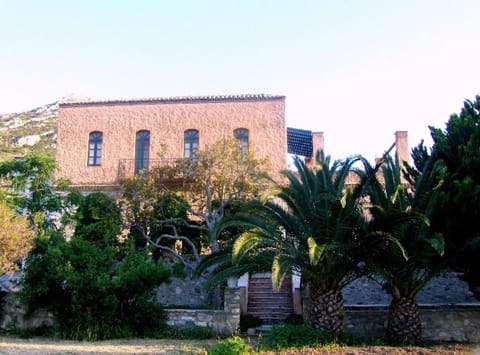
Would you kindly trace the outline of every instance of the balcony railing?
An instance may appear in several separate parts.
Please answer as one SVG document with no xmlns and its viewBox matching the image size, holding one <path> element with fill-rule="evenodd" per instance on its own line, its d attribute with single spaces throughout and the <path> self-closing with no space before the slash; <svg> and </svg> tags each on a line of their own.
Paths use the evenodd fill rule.
<svg viewBox="0 0 480 355">
<path fill-rule="evenodd" d="M 159 175 L 159 178 L 167 180 L 180 179 L 191 176 L 195 173 L 196 167 L 196 160 L 185 158 L 176 158 L 172 159 L 151 159 L 147 160 L 125 159 L 119 160 L 117 180 L 120 180 L 133 177 L 137 175 L 145 175 L 154 172 Z"/>
</svg>

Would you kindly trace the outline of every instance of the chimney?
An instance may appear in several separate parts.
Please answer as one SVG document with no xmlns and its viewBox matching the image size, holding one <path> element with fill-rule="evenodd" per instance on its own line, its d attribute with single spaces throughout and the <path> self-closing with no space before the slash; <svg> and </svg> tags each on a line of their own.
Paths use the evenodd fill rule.
<svg viewBox="0 0 480 355">
<path fill-rule="evenodd" d="M 305 161 L 307 165 L 307 166 L 311 167 L 315 164 L 315 160 L 317 152 L 317 151 L 322 150 L 324 150 L 324 132 L 312 132 L 312 157 L 305 157 Z"/>
<path fill-rule="evenodd" d="M 408 143 L 408 132 L 406 131 L 396 131 L 395 134 L 395 142 L 397 155 L 400 163 L 403 168 L 403 162 L 407 162 L 407 164 L 410 160 L 410 157 Z"/>
<path fill-rule="evenodd" d="M 312 132 L 312 145 L 313 149 L 312 152 L 314 160 L 316 156 L 318 150 L 323 150 L 324 148 L 324 133 L 322 132 Z"/>
</svg>

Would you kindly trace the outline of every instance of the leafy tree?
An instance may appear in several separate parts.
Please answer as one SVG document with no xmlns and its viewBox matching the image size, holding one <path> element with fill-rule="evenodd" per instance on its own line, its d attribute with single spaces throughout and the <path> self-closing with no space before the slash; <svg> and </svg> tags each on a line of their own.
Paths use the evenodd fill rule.
<svg viewBox="0 0 480 355">
<path fill-rule="evenodd" d="M 268 161 L 254 159 L 251 154 L 243 155 L 236 139 L 231 140 L 222 140 L 197 153 L 193 159 L 180 159 L 172 166 L 163 166 L 153 169 L 146 175 L 140 175 L 123 182 L 122 203 L 124 214 L 133 226 L 132 232 L 136 232 L 152 246 L 172 255 L 185 264 L 184 258 L 170 245 L 164 244 L 167 239 L 181 241 L 193 254 L 195 261 L 200 262 L 200 249 L 206 247 L 215 250 L 219 249 L 219 237 L 218 224 L 229 209 L 235 208 L 235 204 L 241 199 L 248 199 L 258 194 L 267 177 L 263 170 Z M 176 185 L 166 188 L 164 181 L 177 181 Z"/>
<path fill-rule="evenodd" d="M 68 216 L 71 207 L 77 203 L 80 198 L 80 192 L 68 189 L 68 185 L 66 181 L 58 181 L 55 187 L 54 175 L 55 163 L 53 158 L 40 153 L 32 153 L 22 158 L 4 161 L 0 163 L 0 181 L 3 188 L 2 194 L 7 202 L 16 208 L 21 209 L 25 212 L 31 223 L 36 229 L 49 228 L 53 226 L 49 218 L 48 213 L 55 212 L 59 212 Z"/>
<path fill-rule="evenodd" d="M 89 241 L 100 248 L 104 248 L 108 246 L 113 246 L 117 244 L 121 229 L 121 217 L 119 208 L 115 202 L 106 195 L 102 193 L 93 193 L 86 196 L 81 202 L 75 214 L 76 225 L 74 235 Z"/>
<path fill-rule="evenodd" d="M 438 128 L 430 127 L 433 144 L 430 152 L 421 144 L 413 150 L 415 164 L 419 170 L 424 171 L 428 160 L 443 161 L 447 169 L 442 186 L 437 210 L 432 222 L 435 229 L 443 233 L 446 240 L 446 253 L 452 260 L 454 266 L 464 271 L 464 276 L 479 299 L 480 297 L 480 264 L 477 259 L 480 252 L 480 95 L 473 101 L 466 100 L 460 114 L 452 114 L 446 124 L 445 130 Z"/>
<path fill-rule="evenodd" d="M 30 310 L 45 306 L 53 312 L 56 318 L 58 334 L 66 338 L 92 340 L 120 337 L 143 336 L 151 336 L 164 327 L 166 317 L 160 305 L 152 302 L 155 287 L 168 280 L 171 271 L 160 262 L 153 262 L 147 253 L 125 248 L 119 248 L 114 243 L 119 214 L 111 200 L 100 194 L 95 194 L 79 207 L 77 214 L 77 220 L 83 223 L 70 240 L 66 240 L 59 231 L 51 231 L 40 235 L 36 238 L 34 247 L 27 261 L 22 281 L 21 297 Z M 108 231 L 107 224 L 112 227 L 113 233 Z"/>
<path fill-rule="evenodd" d="M 438 191 L 441 185 L 444 168 L 442 162 L 436 162 L 422 173 L 415 172 L 406 176 L 407 184 L 402 183 L 402 170 L 398 161 L 393 161 L 390 157 L 386 157 L 382 169 L 382 183 L 378 180 L 374 169 L 369 169 L 372 175 L 369 193 L 371 218 L 368 250 L 365 254 L 367 265 L 373 272 L 373 278 L 380 282 L 393 297 L 390 307 L 387 329 L 387 339 L 392 343 L 415 343 L 421 339 L 421 324 L 415 297 L 426 283 L 446 268 L 446 262 L 444 256 L 444 239 L 441 233 L 437 233 L 432 230 L 430 221 L 436 210 L 439 196 Z"/>
<path fill-rule="evenodd" d="M 18 268 L 18 263 L 27 255 L 31 248 L 33 233 L 26 218 L 18 216 L 15 211 L 8 206 L 5 201 L 0 201 L 0 275 L 17 270 Z"/>
<path fill-rule="evenodd" d="M 190 203 L 191 207 L 185 206 L 188 213 L 195 219 L 201 222 L 200 231 L 207 236 L 212 251 L 217 251 L 219 247 L 218 238 L 218 226 L 226 211 L 235 201 L 251 199 L 264 189 L 268 181 L 266 171 L 268 161 L 255 159 L 252 152 L 243 152 L 236 139 L 221 140 L 199 152 L 195 159 L 188 161 L 183 161 L 179 167 L 184 180 L 184 188 L 178 192 Z"/>
<path fill-rule="evenodd" d="M 154 259 L 158 259 L 160 252 L 167 253 L 186 266 L 189 265 L 183 254 L 185 248 L 178 248 L 178 242 L 183 242 L 184 246 L 188 246 L 186 254 L 193 255 L 195 261 L 200 261 L 198 249 L 202 246 L 195 240 L 198 235 L 191 227 L 195 225 L 188 220 L 187 212 L 185 208 L 189 204 L 183 198 L 167 190 L 162 184 L 164 170 L 153 169 L 150 173 L 136 176 L 122 181 L 122 193 L 119 202 L 124 220 L 130 228 L 130 238 L 134 240 L 137 249 L 152 248 Z"/>
<path fill-rule="evenodd" d="M 286 273 L 297 272 L 302 275 L 302 291 L 307 304 L 304 304 L 304 316 L 313 327 L 331 330 L 338 332 L 343 330 L 343 299 L 341 289 L 359 275 L 361 248 L 366 232 L 366 220 L 361 207 L 362 185 L 352 188 L 346 186 L 346 179 L 353 170 L 353 165 L 358 159 L 350 158 L 343 162 L 336 161 L 331 165 L 329 157 L 325 158 L 319 153 L 316 167 L 311 171 L 300 158 L 295 160 L 296 171 L 288 171 L 284 173 L 289 185 L 276 186 L 277 192 L 263 203 L 252 202 L 246 213 L 237 215 L 225 220 L 221 226 L 247 226 L 251 228 L 239 236 L 233 246 L 233 267 L 229 270 L 236 274 L 243 267 L 247 269 L 264 268 L 267 263 L 271 266 L 273 286 L 279 288 Z M 227 276 L 228 270 L 221 270 L 222 274 Z"/>
</svg>

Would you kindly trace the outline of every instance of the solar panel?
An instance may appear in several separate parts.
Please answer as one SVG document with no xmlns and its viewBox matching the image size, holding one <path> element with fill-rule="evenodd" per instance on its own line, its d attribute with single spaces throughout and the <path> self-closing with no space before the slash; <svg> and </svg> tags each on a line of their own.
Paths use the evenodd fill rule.
<svg viewBox="0 0 480 355">
<path fill-rule="evenodd" d="M 312 157 L 313 146 L 312 135 L 312 131 L 300 129 L 295 128 L 287 127 L 287 141 L 288 153 L 291 154 L 303 156 L 308 157 Z"/>
</svg>

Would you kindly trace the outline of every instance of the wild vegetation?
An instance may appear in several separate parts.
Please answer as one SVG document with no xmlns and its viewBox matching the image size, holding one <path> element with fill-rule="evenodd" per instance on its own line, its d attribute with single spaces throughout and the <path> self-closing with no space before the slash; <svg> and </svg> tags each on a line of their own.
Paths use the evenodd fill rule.
<svg viewBox="0 0 480 355">
<path fill-rule="evenodd" d="M 21 209 L 29 218 L 31 227 L 36 229 L 32 249 L 27 258 L 22 278 L 21 298 L 30 311 L 43 307 L 52 311 L 56 319 L 56 334 L 64 338 L 92 340 L 119 337 L 151 335 L 165 326 L 165 314 L 160 305 L 151 302 L 153 288 L 168 280 L 171 271 L 160 262 L 155 262 L 144 252 L 136 252 L 128 238 L 124 240 L 119 239 L 121 221 L 120 212 L 115 202 L 102 194 L 93 194 L 83 197 L 77 192 L 66 194 L 55 190 L 53 184 L 53 161 L 49 157 L 32 154 L 20 160 L 2 162 L 0 172 L 5 182 L 4 197 Z M 73 236 L 66 235 L 65 225 L 72 223 L 76 226 Z M 51 213 L 56 211 L 63 212 L 63 218 L 53 222 Z M 16 244 L 17 250 L 24 246 L 25 240 Z"/>
<path fill-rule="evenodd" d="M 377 279 L 392 296 L 386 334 L 389 343 L 418 343 L 421 339 L 421 323 L 415 297 L 424 285 L 448 266 L 444 254 L 444 239 L 442 234 L 434 231 L 431 227 L 431 220 L 438 202 L 438 189 L 442 182 L 441 177 L 445 169 L 441 162 L 429 163 L 436 165 L 424 173 L 404 174 L 398 162 L 387 156 L 382 166 L 383 185 L 376 179 L 370 179 L 369 194 L 371 219 L 369 229 L 368 253 L 363 256 L 372 278 Z"/>
<path fill-rule="evenodd" d="M 433 228 L 443 234 L 445 238 L 446 253 L 455 268 L 463 273 L 465 280 L 469 283 L 471 291 L 480 299 L 480 263 L 478 263 L 478 257 L 480 250 L 480 118 L 480 96 L 477 96 L 474 101 L 466 100 L 459 114 L 452 114 L 446 124 L 445 129 L 430 127 L 433 144 L 430 150 L 421 144 L 413 150 L 412 155 L 415 165 L 419 171 L 427 173 L 434 166 L 429 161 L 442 161 L 446 168 L 439 194 L 438 204 L 432 219 Z"/>
<path fill-rule="evenodd" d="M 41 153 L 53 157 L 55 153 L 55 143 L 57 126 L 58 104 L 67 99 L 62 100 L 33 109 L 29 111 L 17 113 L 0 114 L 0 161 L 9 160 L 15 157 L 22 157 L 34 152 Z"/>
<path fill-rule="evenodd" d="M 413 150 L 414 166 L 404 165 L 386 154 L 379 164 L 372 166 L 360 156 L 333 162 L 320 151 L 312 168 L 299 159 L 295 159 L 295 171 L 284 171 L 284 181 L 267 192 L 266 162 L 244 154 L 236 141 L 222 141 L 173 166 L 160 168 L 122 182 L 122 195 L 118 202 L 98 193 L 83 196 L 65 183 L 53 181 L 54 161 L 46 155 L 35 153 L 0 163 L 0 217 L 8 239 L 0 238 L 0 271 L 12 271 L 28 253 L 22 280 L 22 299 L 31 311 L 43 306 L 54 312 L 57 322 L 56 334 L 64 338 L 93 340 L 120 337 L 165 335 L 169 332 L 161 306 L 151 301 L 154 288 L 169 279 L 172 271 L 163 262 L 172 258 L 184 266 L 202 261 L 197 273 L 216 267 L 209 286 L 219 285 L 230 275 L 239 276 L 246 272 L 271 271 L 274 286 L 279 287 L 287 273 L 301 273 L 306 327 L 275 328 L 270 335 L 273 349 L 292 336 L 292 341 L 310 337 L 302 347 L 314 343 L 355 344 L 356 340 L 343 334 L 343 309 L 342 288 L 357 277 L 367 275 L 380 283 L 393 296 L 385 340 L 392 344 L 420 343 L 421 325 L 415 298 L 426 282 L 449 266 L 462 271 L 474 291 L 479 283 L 479 269 L 475 259 L 480 246 L 478 216 L 480 150 L 479 145 L 480 97 L 474 102 L 467 101 L 460 115 L 452 115 L 445 131 L 431 127 L 434 145 L 429 152 L 422 144 Z M 252 351 L 240 338 L 231 338 L 211 351 L 237 349 L 238 353 Z M 164 185 L 165 177 L 176 178 L 176 186 Z M 20 211 L 26 217 L 17 217 L 15 210 Z"/>
<path fill-rule="evenodd" d="M 200 262 L 200 250 L 218 250 L 225 239 L 219 234 L 218 227 L 219 223 L 228 211 L 241 201 L 250 200 L 258 195 L 261 187 L 268 183 L 267 176 L 265 172 L 267 161 L 259 161 L 250 154 L 243 156 L 236 140 L 222 140 L 196 153 L 194 158 L 178 161 L 172 166 L 154 168 L 146 175 L 139 175 L 122 181 L 122 195 L 119 201 L 126 221 L 139 240 L 139 245 L 149 246 L 156 254 L 160 251 L 168 254 L 188 267 L 188 256 L 192 257 L 196 263 Z M 163 182 L 176 179 L 176 184 L 168 185 Z"/>
<path fill-rule="evenodd" d="M 425 284 L 447 267 L 463 267 L 466 278 L 473 282 L 476 268 L 469 250 L 477 250 L 479 228 L 462 238 L 455 238 L 463 229 L 452 216 L 446 217 L 449 201 L 461 196 L 466 206 L 475 201 L 478 186 L 471 168 L 478 165 L 478 144 L 473 143 L 478 129 L 479 98 L 476 103 L 467 102 L 460 116 L 453 115 L 447 127 L 447 133 L 431 128 L 436 142 L 430 155 L 421 145 L 414 150 L 416 166 L 402 165 L 387 155 L 374 168 L 363 160 L 363 170 L 352 169 L 352 159 L 334 163 L 331 169 L 329 159 L 320 154 L 313 169 L 307 168 L 303 162 L 296 160 L 296 172 L 285 172 L 289 185 L 279 185 L 273 197 L 262 202 L 254 201 L 247 209 L 223 221 L 223 227 L 241 226 L 249 229 L 241 233 L 229 249 L 207 258 L 204 265 L 217 267 L 213 282 L 217 282 L 229 275 L 237 275 L 248 270 L 271 270 L 273 283 L 277 288 L 287 272 L 299 272 L 302 276 L 302 293 L 308 297 L 304 305 L 305 319 L 312 327 L 342 332 L 342 300 L 340 291 L 349 281 L 361 275 L 368 275 L 379 282 L 393 298 L 390 308 L 386 337 L 391 344 L 419 343 L 421 336 L 421 324 L 415 298 Z M 347 174 L 358 174 L 358 183 L 353 187 L 344 186 Z M 456 168 L 440 158 L 442 149 L 446 157 L 457 162 Z M 441 215 L 443 223 L 449 222 L 448 227 L 456 225 L 455 235 L 438 220 Z M 473 204 L 469 216 L 474 218 L 477 210 Z M 445 191 L 445 185 L 456 186 Z"/>
<path fill-rule="evenodd" d="M 31 242 L 33 238 L 33 232 L 26 218 L 17 215 L 17 213 L 4 201 L 0 201 L 0 275 L 14 271 L 18 269 L 18 265 L 22 258 L 26 257 L 31 248 Z"/>
</svg>

